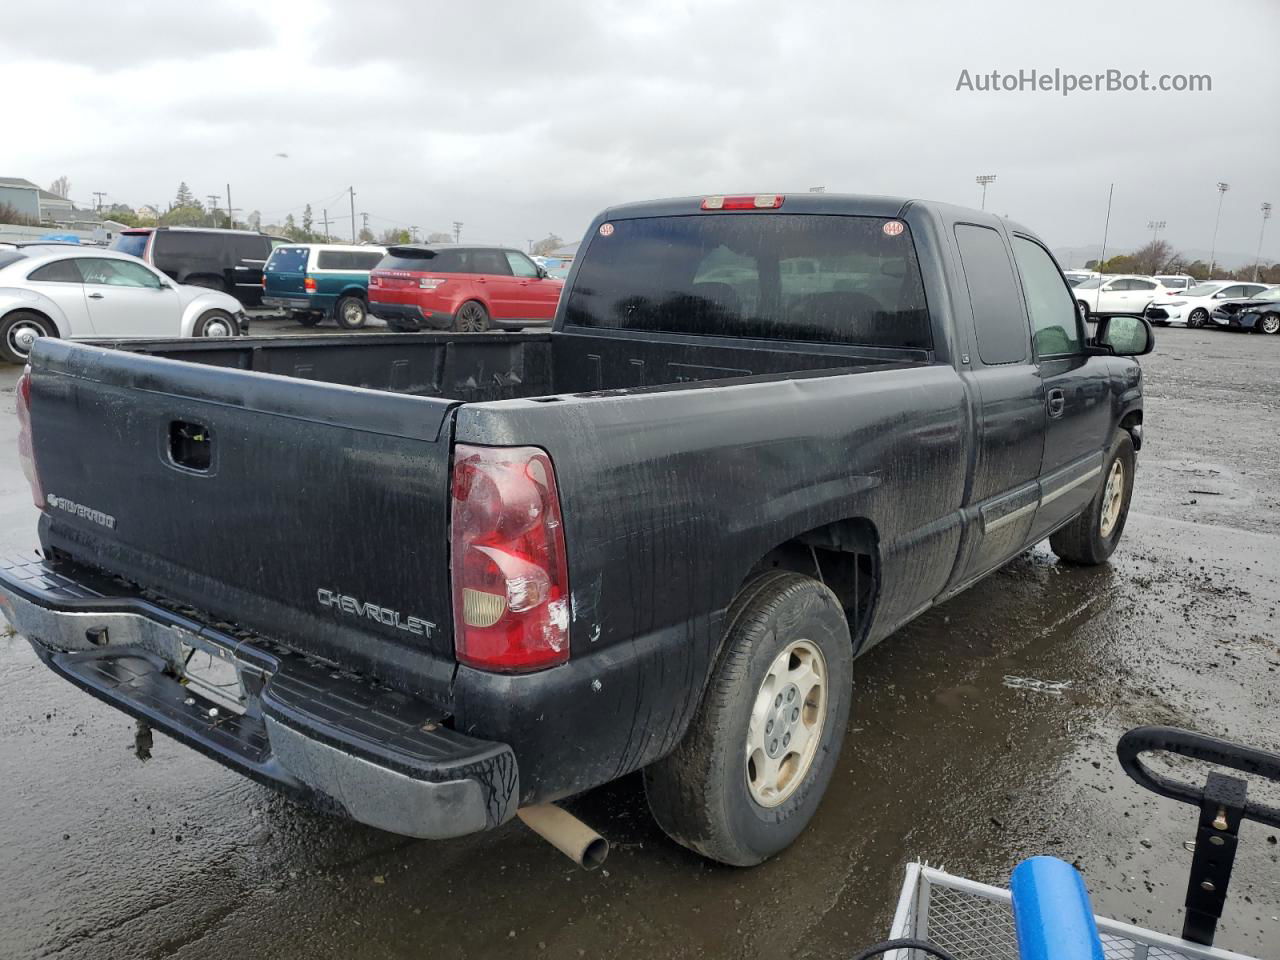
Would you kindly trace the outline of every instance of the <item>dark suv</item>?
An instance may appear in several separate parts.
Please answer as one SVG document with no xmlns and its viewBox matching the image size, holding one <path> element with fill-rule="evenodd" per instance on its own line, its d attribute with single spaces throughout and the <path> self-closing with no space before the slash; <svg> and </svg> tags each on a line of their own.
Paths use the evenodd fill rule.
<svg viewBox="0 0 1280 960">
<path fill-rule="evenodd" d="M 181 284 L 206 287 L 231 294 L 247 305 L 259 305 L 262 293 L 263 268 L 274 247 L 287 241 L 252 231 L 180 227 L 132 228 L 121 232 L 110 248 L 139 257 Z"/>
</svg>

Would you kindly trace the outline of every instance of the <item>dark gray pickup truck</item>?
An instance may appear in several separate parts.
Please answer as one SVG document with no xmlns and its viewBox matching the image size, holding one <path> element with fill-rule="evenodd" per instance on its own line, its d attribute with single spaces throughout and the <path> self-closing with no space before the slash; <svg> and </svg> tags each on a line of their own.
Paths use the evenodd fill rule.
<svg viewBox="0 0 1280 960">
<path fill-rule="evenodd" d="M 608 209 L 590 225 L 549 333 L 427 334 L 95 344 L 40 340 L 19 389 L 20 451 L 40 513 L 38 553 L 8 560 L 0 571 L 0 609 L 50 668 L 84 690 L 246 775 L 366 823 L 415 837 L 447 837 L 499 826 L 524 806 L 559 800 L 642 768 L 653 815 L 676 841 L 727 864 L 753 864 L 789 845 L 815 811 L 836 763 L 850 709 L 856 656 L 1045 537 L 1064 561 L 1096 565 L 1109 557 L 1124 529 L 1143 419 L 1139 355 L 1152 348 L 1151 327 L 1139 317 L 1102 320 L 1091 340 L 1057 264 L 1031 231 L 981 212 L 910 199 L 820 195 L 672 199 Z"/>
</svg>

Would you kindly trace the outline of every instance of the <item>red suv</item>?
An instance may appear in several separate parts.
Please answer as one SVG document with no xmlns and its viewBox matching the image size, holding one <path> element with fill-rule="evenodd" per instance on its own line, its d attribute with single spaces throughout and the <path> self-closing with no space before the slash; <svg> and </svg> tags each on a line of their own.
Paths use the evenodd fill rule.
<svg viewBox="0 0 1280 960">
<path fill-rule="evenodd" d="M 384 320 L 392 330 L 450 329 L 466 332 L 550 325 L 564 281 L 554 279 L 519 250 L 490 247 L 416 244 L 391 246 L 381 262 L 371 271 L 368 289 L 368 312 Z"/>
</svg>

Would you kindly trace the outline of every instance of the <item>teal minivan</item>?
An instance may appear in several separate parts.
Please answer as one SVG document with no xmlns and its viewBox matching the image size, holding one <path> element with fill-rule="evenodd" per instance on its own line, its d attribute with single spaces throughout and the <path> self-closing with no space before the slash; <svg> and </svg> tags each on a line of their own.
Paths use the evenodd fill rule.
<svg viewBox="0 0 1280 960">
<path fill-rule="evenodd" d="M 276 247 L 264 267 L 262 305 L 287 310 L 293 318 L 305 326 L 314 326 L 331 316 L 341 328 L 354 329 L 364 326 L 367 319 L 367 290 L 370 272 L 385 255 L 385 248 L 371 245 L 292 244 Z"/>
</svg>

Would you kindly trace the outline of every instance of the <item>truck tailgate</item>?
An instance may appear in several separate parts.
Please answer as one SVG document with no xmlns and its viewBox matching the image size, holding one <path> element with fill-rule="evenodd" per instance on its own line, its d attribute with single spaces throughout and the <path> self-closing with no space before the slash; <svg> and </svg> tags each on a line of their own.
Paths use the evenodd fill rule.
<svg viewBox="0 0 1280 960">
<path fill-rule="evenodd" d="M 44 544 L 259 634 L 374 676 L 408 692 L 446 703 L 454 666 L 447 538 L 451 413 L 455 400 L 409 396 L 153 357 L 47 339 L 33 352 L 31 408 L 36 460 L 46 502 L 41 528 Z"/>
</svg>

